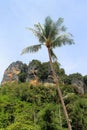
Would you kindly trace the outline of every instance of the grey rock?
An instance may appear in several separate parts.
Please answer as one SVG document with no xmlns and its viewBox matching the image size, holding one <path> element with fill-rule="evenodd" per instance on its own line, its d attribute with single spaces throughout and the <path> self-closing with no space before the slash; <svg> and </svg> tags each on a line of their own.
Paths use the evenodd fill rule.
<svg viewBox="0 0 87 130">
<path fill-rule="evenodd" d="M 23 64 L 21 61 L 16 61 L 18 62 L 14 62 L 8 66 L 9 67 L 5 70 L 2 82 L 0 83 L 3 84 L 4 84 L 8 82 L 18 81 L 18 75 L 21 71 Z"/>
<path fill-rule="evenodd" d="M 73 79 L 71 83 L 71 84 L 77 88 L 79 94 L 84 94 L 84 85 L 83 81 L 77 79 Z"/>
</svg>

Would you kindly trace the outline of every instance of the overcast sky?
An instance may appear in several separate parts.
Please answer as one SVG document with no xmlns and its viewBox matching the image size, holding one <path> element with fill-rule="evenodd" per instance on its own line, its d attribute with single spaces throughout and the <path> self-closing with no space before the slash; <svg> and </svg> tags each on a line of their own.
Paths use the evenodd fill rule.
<svg viewBox="0 0 87 130">
<path fill-rule="evenodd" d="M 20 55 L 22 49 L 30 45 L 39 43 L 36 37 L 30 31 L 26 30 L 26 27 L 33 27 L 34 24 L 39 22 L 44 25 L 44 19 L 48 16 L 49 16 L 55 21 L 60 17 L 64 17 L 64 24 L 67 28 L 67 31 L 73 34 L 74 38 L 75 44 L 70 46 L 67 45 L 56 49 L 55 52 L 61 65 L 61 67 L 65 69 L 66 74 L 76 73 L 78 72 L 82 74 L 83 75 L 87 75 L 87 24 L 87 0 L 37 0 L 0 0 L 0 82 L 1 82 L 5 69 L 13 62 L 17 61 L 21 61 L 28 64 L 32 59 L 36 59 L 41 61 L 43 62 L 48 61 L 48 56 L 45 48 L 42 49 L 42 50 L 35 54 L 30 54 Z"/>
</svg>

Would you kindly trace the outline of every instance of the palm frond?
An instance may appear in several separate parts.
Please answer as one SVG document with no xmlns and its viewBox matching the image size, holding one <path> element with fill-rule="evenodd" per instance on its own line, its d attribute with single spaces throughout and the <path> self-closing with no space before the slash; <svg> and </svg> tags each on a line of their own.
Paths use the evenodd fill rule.
<svg viewBox="0 0 87 130">
<path fill-rule="evenodd" d="M 35 29 L 39 31 L 41 31 L 38 24 L 34 24 Z"/>
<path fill-rule="evenodd" d="M 61 34 L 59 33 L 64 32 L 67 30 L 66 26 L 63 25 L 64 19 L 60 17 L 57 21 L 56 20 L 55 26 L 56 24 L 57 34 Z"/>
<path fill-rule="evenodd" d="M 45 36 L 45 32 L 43 28 L 40 23 L 39 23 L 35 25 L 40 33 L 41 33 L 45 41 L 47 40 Z"/>
<path fill-rule="evenodd" d="M 21 54 L 29 53 L 30 51 L 30 53 L 37 52 L 40 48 L 41 50 L 41 45 L 43 44 L 37 44 L 39 45 L 35 45 L 27 47 L 23 49 Z"/>
<path fill-rule="evenodd" d="M 64 21 L 64 20 L 65 19 L 60 17 L 56 22 L 56 26 L 59 27 L 61 26 Z"/>
<path fill-rule="evenodd" d="M 68 29 L 63 25 L 60 30 L 63 32 L 64 32 Z"/>
<path fill-rule="evenodd" d="M 66 34 L 62 34 L 60 37 L 60 40 L 63 45 L 70 44 L 68 45 L 74 44 L 74 42 L 72 38 L 70 37 L 73 36 L 69 33 L 64 33 Z"/>
<path fill-rule="evenodd" d="M 54 53 L 52 49 L 50 49 L 51 56 L 53 61 L 57 61 L 57 57 Z"/>
<path fill-rule="evenodd" d="M 56 27 L 55 23 L 52 23 L 49 34 L 48 38 L 52 40 L 56 38 L 55 37 L 58 33 L 58 29 Z"/>
<path fill-rule="evenodd" d="M 52 28 L 53 20 L 48 16 L 47 18 L 46 16 L 44 27 L 45 35 L 47 39 L 49 36 L 49 34 Z"/>
<path fill-rule="evenodd" d="M 51 41 L 51 40 L 55 38 L 55 34 L 56 36 L 58 32 L 56 25 L 56 23 L 48 16 L 47 18 L 46 16 L 44 27 L 45 37 Z"/>
<path fill-rule="evenodd" d="M 45 39 L 41 31 L 40 32 L 38 27 L 38 30 L 36 30 L 32 28 L 27 28 L 27 29 L 32 31 L 37 38 L 38 38 L 41 43 L 44 43 L 45 41 Z"/>
<path fill-rule="evenodd" d="M 72 35 L 68 33 L 65 33 L 58 36 L 58 37 L 53 40 L 51 46 L 53 47 L 51 48 L 59 47 L 63 45 L 70 44 L 68 45 L 74 44 L 74 41 L 71 37 Z"/>
<path fill-rule="evenodd" d="M 41 35 L 40 31 L 38 31 L 32 28 L 28 28 L 29 30 L 33 32 L 35 36 L 40 37 Z"/>
<path fill-rule="evenodd" d="M 62 24 L 64 20 L 63 18 L 59 18 L 55 23 L 50 17 L 47 17 L 45 20 L 44 31 L 45 29 L 46 38 L 49 39 L 50 39 L 50 41 L 54 39 L 55 39 L 56 36 L 61 33 L 66 31 L 67 28 L 63 25 Z"/>
</svg>

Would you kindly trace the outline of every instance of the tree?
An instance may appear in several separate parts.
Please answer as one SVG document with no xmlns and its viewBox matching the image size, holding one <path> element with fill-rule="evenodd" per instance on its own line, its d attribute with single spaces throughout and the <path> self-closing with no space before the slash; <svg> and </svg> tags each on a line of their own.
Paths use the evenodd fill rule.
<svg viewBox="0 0 87 130">
<path fill-rule="evenodd" d="M 72 130 L 70 122 L 66 108 L 62 95 L 59 85 L 58 79 L 56 75 L 55 70 L 54 70 L 52 62 L 55 61 L 57 61 L 57 58 L 53 51 L 53 49 L 55 49 L 57 47 L 61 47 L 63 45 L 70 44 L 68 45 L 74 44 L 74 42 L 72 38 L 72 34 L 71 34 L 67 32 L 66 33 L 66 28 L 63 24 L 64 19 L 63 18 L 59 18 L 55 23 L 49 16 L 47 18 L 46 16 L 45 23 L 42 27 L 40 23 L 34 25 L 35 28 L 34 29 L 30 28 L 27 28 L 32 31 L 38 39 L 40 43 L 41 44 L 35 45 L 34 45 L 27 47 L 23 49 L 22 54 L 30 52 L 30 53 L 32 52 L 36 52 L 40 50 L 43 45 L 45 45 L 47 49 L 49 57 L 51 70 L 53 74 L 54 79 L 56 84 L 57 91 L 62 104 L 65 116 L 67 121 L 68 127 L 69 130 Z"/>
<path fill-rule="evenodd" d="M 18 78 L 20 82 L 25 82 L 26 80 L 28 68 L 26 64 L 23 64 L 21 71 L 18 75 Z"/>
<path fill-rule="evenodd" d="M 41 81 L 45 81 L 47 79 L 50 72 L 49 62 L 45 62 L 44 64 L 43 62 L 39 68 L 38 72 L 38 76 Z"/>
<path fill-rule="evenodd" d="M 83 76 L 79 73 L 72 73 L 74 74 L 70 74 L 68 77 L 67 74 L 64 78 L 64 83 L 67 84 L 72 84 L 72 81 L 75 81 L 73 82 L 78 81 L 82 81 L 83 83 Z"/>
<path fill-rule="evenodd" d="M 37 76 L 39 68 L 40 68 L 41 64 L 41 62 L 37 60 L 33 60 L 29 63 L 29 67 L 28 67 L 31 74 L 32 72 L 33 76 L 35 79 L 36 80 L 38 81 L 38 76 Z"/>
<path fill-rule="evenodd" d="M 87 86 L 87 76 L 86 74 L 83 78 L 83 80 L 86 86 Z"/>
<path fill-rule="evenodd" d="M 86 94 L 87 91 L 87 75 L 83 76 L 84 88 Z"/>
</svg>

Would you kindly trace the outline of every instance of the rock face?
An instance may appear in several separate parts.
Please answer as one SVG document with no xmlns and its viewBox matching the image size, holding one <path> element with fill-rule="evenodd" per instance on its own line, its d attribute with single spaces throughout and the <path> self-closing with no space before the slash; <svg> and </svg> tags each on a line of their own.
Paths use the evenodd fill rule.
<svg viewBox="0 0 87 130">
<path fill-rule="evenodd" d="M 4 74 L 3 79 L 1 83 L 2 84 L 4 84 L 10 82 L 16 82 L 14 81 L 18 82 L 19 81 L 19 77 L 20 73 L 22 77 L 23 76 L 22 78 L 25 78 L 25 81 L 30 81 L 34 79 L 37 79 L 38 78 L 37 75 L 38 70 L 41 64 L 40 62 L 36 60 L 32 60 L 29 64 L 29 65 L 24 64 L 20 61 L 18 61 L 11 63 L 5 71 Z M 24 76 L 24 72 L 26 75 Z"/>
<path fill-rule="evenodd" d="M 40 81 L 48 82 L 52 83 L 53 81 L 51 73 L 51 70 L 49 68 L 49 63 L 47 63 L 41 64 L 41 62 L 37 60 L 33 60 L 28 64 L 30 65 L 27 65 L 23 63 L 20 61 L 18 61 L 11 63 L 5 71 L 4 74 L 3 79 L 1 83 L 2 84 L 9 83 L 7 82 L 12 82 L 16 81 L 17 83 L 20 79 L 24 82 L 26 81 L 28 82 L 32 80 L 36 80 L 40 79 Z M 41 77 L 38 76 L 40 75 Z M 20 78 L 18 77 L 21 76 Z M 38 73 L 39 71 L 39 75 Z"/>
<path fill-rule="evenodd" d="M 0 83 L 3 84 L 10 82 L 16 82 L 14 81 L 19 82 L 17 81 L 24 82 L 31 82 L 31 80 L 34 80 L 46 83 L 54 83 L 53 76 L 52 78 L 52 73 L 50 67 L 49 62 L 41 63 L 41 62 L 37 60 L 33 60 L 28 64 L 30 65 L 27 65 L 25 64 L 20 61 L 13 62 L 13 63 L 9 65 L 7 69 L 5 70 L 2 82 Z M 82 76 L 78 74 L 74 74 L 73 76 L 72 74 L 70 78 L 69 76 L 70 82 L 70 84 L 76 87 L 79 94 L 84 94 L 84 91 L 87 91 L 87 85 L 85 88 L 84 86 L 84 82 Z M 55 68 L 56 70 L 56 72 L 59 77 L 61 75 L 58 75 L 59 73 L 57 71 L 58 70 L 60 69 L 57 67 Z M 62 76 L 65 76 L 63 73 Z M 58 78 L 62 79 L 60 77 Z"/>
<path fill-rule="evenodd" d="M 11 82 L 18 81 L 18 75 L 21 71 L 23 64 L 22 62 L 18 61 L 16 62 L 14 62 L 8 66 L 9 67 L 5 70 L 2 82 L 0 83 L 2 84 L 6 84 L 4 83 Z"/>
<path fill-rule="evenodd" d="M 79 94 L 84 94 L 84 82 L 80 80 L 76 79 L 72 80 L 72 83 L 71 84 L 77 88 Z"/>
<path fill-rule="evenodd" d="M 36 60 L 32 60 L 29 64 L 28 67 L 28 71 L 26 81 L 29 81 L 34 79 L 38 79 L 37 73 L 41 64 L 40 62 Z"/>
</svg>

